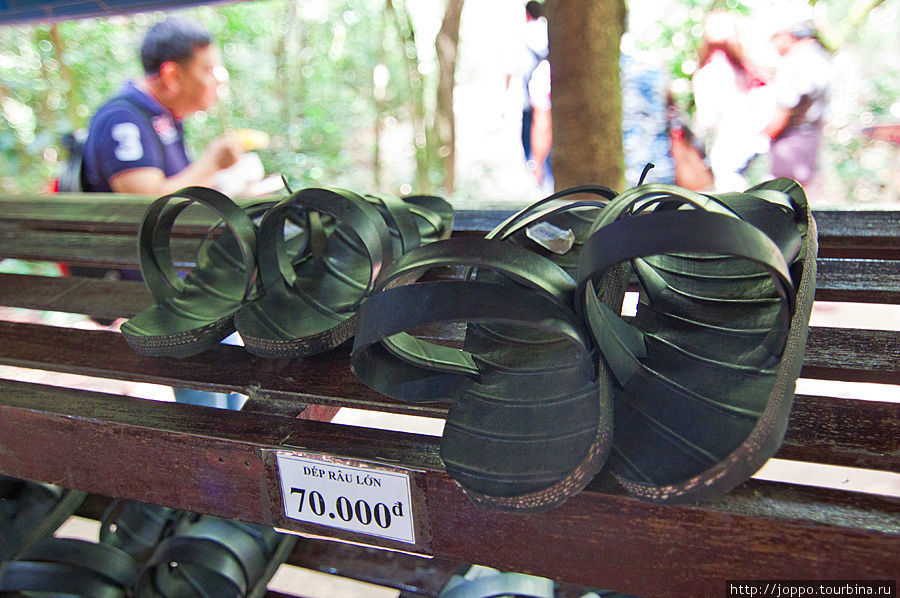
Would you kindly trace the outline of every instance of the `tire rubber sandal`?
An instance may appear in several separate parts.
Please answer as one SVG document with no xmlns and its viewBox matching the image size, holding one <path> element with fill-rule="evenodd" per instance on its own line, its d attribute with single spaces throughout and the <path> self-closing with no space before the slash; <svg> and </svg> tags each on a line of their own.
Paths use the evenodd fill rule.
<svg viewBox="0 0 900 598">
<path fill-rule="evenodd" d="M 135 598 L 262 598 L 266 592 L 266 585 L 280 565 L 286 559 L 294 545 L 296 537 L 276 532 L 271 528 L 204 515 L 192 514 L 179 520 L 171 536 L 161 542 L 138 575 L 134 594 Z"/>
<path fill-rule="evenodd" d="M 265 295 L 241 310 L 235 317 L 235 324 L 249 352 L 264 357 L 302 357 L 327 351 L 343 343 L 353 336 L 356 325 L 356 313 L 361 302 L 374 290 L 376 281 L 396 256 L 429 241 L 449 234 L 452 226 L 452 209 L 443 199 L 430 196 L 413 196 L 404 200 L 371 196 L 365 198 L 345 190 L 305 189 L 295 193 L 269 210 L 260 224 L 258 246 L 259 274 Z M 310 212 L 311 235 L 325 243 L 310 242 L 299 257 L 287 249 L 284 239 L 284 222 L 287 215 L 298 207 Z M 314 230 L 316 221 L 311 214 L 316 214 L 320 220 L 330 219 L 335 226 L 328 235 Z"/>
<path fill-rule="evenodd" d="M 75 539 L 46 538 L 37 542 L 25 550 L 14 560 L 0 564 L 0 596 L 29 596 L 103 598 L 127 598 L 136 578 L 137 566 L 130 556 L 114 547 Z"/>
<path fill-rule="evenodd" d="M 398 260 L 383 276 L 375 293 L 363 304 L 351 362 L 354 372 L 367 386 L 394 398 L 410 402 L 443 400 L 451 402 L 441 445 L 441 455 L 448 473 L 476 504 L 502 510 L 540 510 L 555 506 L 582 489 L 602 467 L 611 442 L 612 406 L 597 379 L 596 353 L 587 328 L 577 316 L 574 305 L 576 282 L 561 266 L 525 247 L 528 228 L 551 220 L 570 219 L 578 230 L 575 252 L 589 232 L 592 220 L 577 212 L 591 211 L 593 218 L 613 192 L 602 187 L 584 187 L 554 195 L 513 216 L 484 238 L 451 239 L 418 248 Z M 462 348 L 433 344 L 406 333 L 422 326 L 469 322 Z M 443 265 L 478 269 L 464 280 L 442 280 L 397 286 Z M 603 199 L 587 201 L 562 200 L 573 193 L 594 193 Z M 571 267 L 578 260 L 563 254 L 559 260 Z"/>
<path fill-rule="evenodd" d="M 486 567 L 473 565 L 467 571 L 454 574 L 439 593 L 437 598 L 505 598 L 509 597 L 528 598 L 555 598 L 555 583 L 550 579 L 518 573 L 509 573 Z"/>
<path fill-rule="evenodd" d="M 185 512 L 156 505 L 124 500 L 114 500 L 102 515 L 99 536 L 100 542 L 117 548 L 129 554 L 138 564 L 142 564 L 148 560 L 159 543 L 170 533 L 181 517 L 185 516 Z"/>
<path fill-rule="evenodd" d="M 627 490 L 640 498 L 663 502 L 697 501 L 727 492 L 753 475 L 780 447 L 803 358 L 815 285 L 817 244 L 816 227 L 802 188 L 792 180 L 778 178 L 740 193 L 706 196 L 668 185 L 643 185 L 622 194 L 606 207 L 582 253 L 578 291 L 584 311 L 608 369 L 616 379 L 614 444 L 607 466 Z M 636 319 L 629 323 L 619 317 L 627 279 L 633 270 L 641 286 Z"/>
<path fill-rule="evenodd" d="M 47 484 L 0 476 L 0 561 L 12 559 L 23 549 L 40 539 L 52 535 L 54 531 L 72 515 L 85 499 L 86 493 Z"/>
<path fill-rule="evenodd" d="M 123 324 L 121 330 L 132 349 L 141 354 L 155 356 L 187 357 L 208 350 L 234 331 L 233 316 L 244 304 L 253 299 L 256 287 L 256 230 L 249 214 L 224 195 L 214 190 L 198 187 L 189 187 L 170 195 L 159 198 L 148 207 L 139 231 L 139 250 L 142 276 L 156 303 Z M 194 268 L 183 281 L 178 275 L 172 261 L 169 239 L 175 219 L 186 207 L 196 202 L 209 207 L 221 216 L 227 228 L 214 242 L 206 242 L 201 245 Z M 169 207 L 172 200 L 180 201 Z"/>
</svg>

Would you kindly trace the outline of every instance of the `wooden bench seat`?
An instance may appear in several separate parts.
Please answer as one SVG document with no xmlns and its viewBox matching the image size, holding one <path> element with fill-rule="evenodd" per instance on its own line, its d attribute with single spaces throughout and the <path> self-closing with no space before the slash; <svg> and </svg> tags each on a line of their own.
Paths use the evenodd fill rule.
<svg viewBox="0 0 900 598">
<path fill-rule="evenodd" d="M 313 404 L 437 418 L 446 416 L 446 404 L 402 404 L 366 388 L 349 370 L 348 346 L 307 360 L 265 360 L 228 344 L 187 359 L 148 358 L 132 353 L 120 334 L 0 320 L 0 365 L 20 367 L 249 395 L 243 411 L 235 412 L 10 380 L 0 380 L 0 473 L 62 484 L 99 495 L 83 512 L 94 518 L 105 497 L 130 498 L 437 557 L 372 557 L 369 568 L 358 565 L 368 549 L 319 541 L 297 550 L 290 561 L 358 578 L 416 576 L 420 565 L 430 573 L 409 586 L 433 596 L 456 562 L 470 562 L 546 576 L 581 586 L 603 587 L 644 596 L 723 596 L 728 579 L 893 579 L 900 568 L 900 498 L 752 479 L 727 495 L 698 505 L 658 506 L 630 498 L 602 476 L 563 506 L 545 513 L 523 516 L 481 510 L 473 506 L 442 469 L 436 436 L 357 427 L 296 417 Z M 416 490 L 419 539 L 415 546 L 286 519 L 273 463 L 277 450 L 314 452 L 408 469 Z M 124 198 L 96 214 L 81 197 L 40 200 L 0 200 L 0 256 L 58 261 L 103 267 L 135 267 L 135 233 L 147 198 Z M 897 473 L 900 469 L 900 404 L 871 399 L 860 390 L 854 399 L 798 394 L 778 459 L 855 467 Z M 893 211 L 816 211 L 821 231 L 817 300 L 879 304 L 900 304 L 900 213 Z M 812 327 L 802 372 L 803 378 L 876 383 L 900 395 L 900 331 Z M 0 273 L 0 305 L 127 318 L 151 303 L 141 283 Z M 457 220 L 461 234 L 477 234 L 498 223 L 509 209 L 461 210 Z M 189 266 L 191 246 L 210 223 L 200 218 L 178 231 L 182 265 Z M 435 337 L 452 338 L 455 328 L 434 330 Z M 344 564 L 329 568 L 328 557 Z"/>
</svg>

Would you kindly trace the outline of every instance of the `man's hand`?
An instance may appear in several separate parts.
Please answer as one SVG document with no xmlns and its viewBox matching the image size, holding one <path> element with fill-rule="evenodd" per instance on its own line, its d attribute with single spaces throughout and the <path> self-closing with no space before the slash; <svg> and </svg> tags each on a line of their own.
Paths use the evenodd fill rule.
<svg viewBox="0 0 900 598">
<path fill-rule="evenodd" d="M 233 134 L 224 134 L 215 138 L 209 145 L 199 160 L 207 161 L 217 170 L 227 168 L 235 164 L 243 153 L 243 148 L 239 140 Z"/>
<path fill-rule="evenodd" d="M 110 178 L 110 186 L 114 192 L 153 195 L 157 196 L 167 194 L 190 185 L 209 186 L 216 172 L 234 165 L 243 153 L 241 145 L 233 135 L 225 134 L 214 139 L 200 157 L 177 175 L 165 177 L 163 170 L 153 167 L 143 167 L 121 172 Z"/>
</svg>

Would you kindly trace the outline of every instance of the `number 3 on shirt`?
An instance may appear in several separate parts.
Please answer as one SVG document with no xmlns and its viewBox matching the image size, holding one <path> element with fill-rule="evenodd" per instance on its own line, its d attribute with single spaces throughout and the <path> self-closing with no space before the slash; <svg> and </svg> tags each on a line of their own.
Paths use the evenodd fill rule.
<svg viewBox="0 0 900 598">
<path fill-rule="evenodd" d="M 140 131 L 136 123 L 124 122 L 112 126 L 111 135 L 117 143 L 115 151 L 115 155 L 118 160 L 125 162 L 138 160 L 143 157 L 143 147 L 140 140 Z"/>
</svg>

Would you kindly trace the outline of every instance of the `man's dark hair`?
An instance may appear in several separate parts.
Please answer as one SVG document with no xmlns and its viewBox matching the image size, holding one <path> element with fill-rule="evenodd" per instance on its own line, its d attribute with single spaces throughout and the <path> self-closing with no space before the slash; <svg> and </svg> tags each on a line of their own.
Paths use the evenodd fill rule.
<svg viewBox="0 0 900 598">
<path fill-rule="evenodd" d="M 544 7 L 542 3 L 534 0 L 528 1 L 525 6 L 525 9 L 528 15 L 533 19 L 537 19 L 544 16 Z"/>
<path fill-rule="evenodd" d="M 211 45 L 211 37 L 207 30 L 200 25 L 187 20 L 175 17 L 170 17 L 151 27 L 146 33 L 141 46 L 141 59 L 145 74 L 150 75 L 157 75 L 163 63 L 169 61 L 174 61 L 182 63 L 191 57 L 195 49 Z"/>
</svg>

